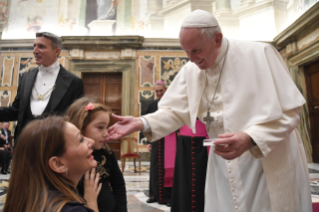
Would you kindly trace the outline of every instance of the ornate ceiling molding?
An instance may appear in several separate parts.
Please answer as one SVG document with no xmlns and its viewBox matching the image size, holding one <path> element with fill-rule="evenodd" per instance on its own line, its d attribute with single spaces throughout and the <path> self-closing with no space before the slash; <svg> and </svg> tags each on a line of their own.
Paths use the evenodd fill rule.
<svg viewBox="0 0 319 212">
<path fill-rule="evenodd" d="M 296 41 L 310 33 L 317 27 L 319 26 L 319 2 L 318 2 L 314 5 L 301 16 L 292 24 L 279 34 L 279 35 L 274 38 L 274 42 L 277 47 L 279 48 L 283 48 L 292 42 L 296 42 Z"/>
<path fill-rule="evenodd" d="M 292 55 L 287 57 L 289 66 L 301 66 L 306 65 L 311 62 L 319 59 L 319 40 L 317 40 L 317 41 L 305 48 L 295 54 Z"/>
</svg>

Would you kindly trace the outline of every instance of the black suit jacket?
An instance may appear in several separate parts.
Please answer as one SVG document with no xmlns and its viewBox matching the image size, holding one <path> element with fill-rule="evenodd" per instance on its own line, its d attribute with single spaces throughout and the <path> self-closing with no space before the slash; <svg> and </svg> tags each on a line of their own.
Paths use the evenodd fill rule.
<svg viewBox="0 0 319 212">
<path fill-rule="evenodd" d="M 147 109 L 147 111 L 145 115 L 147 114 L 156 112 L 158 109 L 158 105 L 159 99 L 154 100 L 152 103 L 151 103 Z"/>
<path fill-rule="evenodd" d="M 4 147 L 5 143 L 6 145 L 6 140 L 5 140 L 0 137 L 0 147 Z M 8 128 L 7 130 L 8 142 L 9 140 L 10 135 L 11 137 L 11 132 Z M 1 130 L 0 130 L 2 135 L 6 136 L 5 135 L 5 133 L 3 128 L 1 128 Z"/>
<path fill-rule="evenodd" d="M 42 114 L 60 114 L 64 113 L 67 108 L 77 99 L 83 96 L 84 90 L 83 83 L 81 79 L 70 72 L 67 71 L 64 67 L 60 65 L 60 69 L 56 81 L 56 86 L 54 90 L 51 95 L 50 99 L 46 108 Z M 26 119 L 26 115 L 27 111 L 30 107 L 30 99 L 33 86 L 38 72 L 38 67 L 25 73 L 21 76 L 18 87 L 17 94 L 14 101 L 11 106 L 7 107 L 0 107 L 0 121 L 14 121 L 18 120 L 17 126 L 15 130 L 15 145 L 22 130 L 28 122 Z"/>
</svg>

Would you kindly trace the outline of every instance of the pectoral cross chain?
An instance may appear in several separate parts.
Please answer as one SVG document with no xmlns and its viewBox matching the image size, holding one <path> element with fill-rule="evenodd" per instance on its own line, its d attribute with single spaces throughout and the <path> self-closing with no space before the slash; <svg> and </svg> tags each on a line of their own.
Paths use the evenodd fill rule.
<svg viewBox="0 0 319 212">
<path fill-rule="evenodd" d="M 205 116 L 203 120 L 207 123 L 205 124 L 206 126 L 206 131 L 209 132 L 209 130 L 211 122 L 215 121 L 214 120 L 214 117 L 210 116 L 210 111 L 207 111 L 207 113 L 206 118 Z"/>
</svg>

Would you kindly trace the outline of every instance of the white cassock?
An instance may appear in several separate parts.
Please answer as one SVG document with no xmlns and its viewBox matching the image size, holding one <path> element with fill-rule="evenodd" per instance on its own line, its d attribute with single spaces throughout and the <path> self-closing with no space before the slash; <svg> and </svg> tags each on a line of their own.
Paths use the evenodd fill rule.
<svg viewBox="0 0 319 212">
<path fill-rule="evenodd" d="M 303 144 L 296 129 L 299 122 L 299 111 L 305 100 L 293 82 L 279 53 L 270 45 L 256 42 L 228 41 L 229 48 L 226 56 L 227 42 L 224 38 L 220 53 L 213 67 L 206 70 L 208 99 L 210 101 L 214 93 L 221 70 L 222 65 L 225 60 L 219 87 L 210 111 L 215 120 L 211 126 L 209 135 L 212 139 L 219 134 L 243 131 L 250 135 L 258 145 L 244 153 L 240 157 L 230 161 L 225 160 L 210 150 L 206 180 L 205 203 L 205 212 L 234 212 L 239 211 L 264 212 L 308 212 L 312 211 L 308 169 Z M 150 126 L 151 131 L 145 133 L 149 140 L 156 140 L 178 129 L 186 123 L 194 132 L 196 116 L 203 120 L 207 110 L 207 101 L 205 95 L 203 71 L 194 64 L 190 62 L 184 66 L 162 98 L 157 112 L 144 116 Z"/>
</svg>

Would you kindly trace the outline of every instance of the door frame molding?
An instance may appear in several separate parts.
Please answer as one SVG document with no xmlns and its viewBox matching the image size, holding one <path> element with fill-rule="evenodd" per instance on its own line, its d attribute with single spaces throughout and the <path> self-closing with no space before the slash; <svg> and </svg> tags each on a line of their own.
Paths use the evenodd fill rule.
<svg viewBox="0 0 319 212">
<path fill-rule="evenodd" d="M 134 115 L 134 90 L 135 68 L 134 70 L 135 64 L 135 60 L 109 60 L 105 61 L 97 60 L 70 60 L 69 65 L 69 71 L 73 73 L 82 79 L 83 79 L 83 73 L 111 73 L 122 72 L 122 106 L 121 110 L 122 116 L 130 115 Z"/>
</svg>

